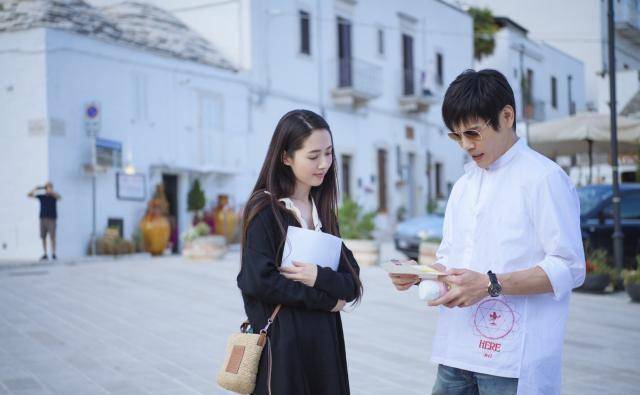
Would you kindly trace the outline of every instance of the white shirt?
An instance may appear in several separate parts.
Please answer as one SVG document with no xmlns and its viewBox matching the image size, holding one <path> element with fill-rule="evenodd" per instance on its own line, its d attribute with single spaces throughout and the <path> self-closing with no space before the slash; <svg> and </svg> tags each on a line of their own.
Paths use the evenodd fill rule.
<svg viewBox="0 0 640 395">
<path fill-rule="evenodd" d="M 442 242 L 437 252 L 437 261 L 449 268 L 466 268 L 482 273 L 492 270 L 496 274 L 518 271 L 538 266 L 545 271 L 553 287 L 553 293 L 524 296 L 487 297 L 475 305 L 465 308 L 440 308 L 438 325 L 433 347 L 432 362 L 485 374 L 519 378 L 518 394 L 559 394 L 561 381 L 561 354 L 571 289 L 582 284 L 585 274 L 585 262 L 580 229 L 579 198 L 568 177 L 558 165 L 529 148 L 524 141 L 520 140 L 487 169 L 479 168 L 474 162 L 465 165 L 465 174 L 454 184 L 445 214 Z"/>
<path fill-rule="evenodd" d="M 300 223 L 303 229 L 311 229 L 302 215 L 299 209 L 293 202 L 290 198 L 282 198 L 278 201 L 285 203 L 285 208 L 292 212 L 296 217 Z M 312 219 L 315 232 L 316 231 L 321 231 L 322 226 L 317 210 L 314 200 L 311 197 L 312 211 Z"/>
</svg>

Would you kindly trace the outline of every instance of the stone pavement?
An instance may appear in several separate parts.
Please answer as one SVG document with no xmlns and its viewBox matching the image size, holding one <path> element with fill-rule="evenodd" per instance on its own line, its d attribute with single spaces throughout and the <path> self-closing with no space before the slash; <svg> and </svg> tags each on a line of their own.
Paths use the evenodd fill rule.
<svg viewBox="0 0 640 395">
<path fill-rule="evenodd" d="M 0 394 L 157 394 L 161 395 L 225 394 L 214 382 L 224 352 L 226 337 L 244 319 L 240 295 L 234 281 L 238 266 L 238 252 L 232 252 L 221 262 L 191 262 L 178 257 L 150 259 L 123 259 L 71 264 L 67 263 L 0 268 Z M 363 268 L 362 274 L 366 292 L 362 304 L 352 312 L 343 314 L 351 388 L 354 395 L 379 395 L 429 394 L 435 375 L 435 367 L 428 360 L 437 311 L 425 307 L 417 298 L 416 290 L 401 293 L 395 292 L 381 268 Z M 573 294 L 564 355 L 564 394 L 637 394 L 640 386 L 640 305 L 630 303 L 625 293 L 611 295 Z"/>
</svg>

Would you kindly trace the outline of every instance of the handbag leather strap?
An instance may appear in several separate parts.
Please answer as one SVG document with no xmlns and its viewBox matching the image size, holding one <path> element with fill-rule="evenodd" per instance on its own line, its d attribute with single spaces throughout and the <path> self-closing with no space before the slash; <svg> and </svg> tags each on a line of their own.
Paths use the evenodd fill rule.
<svg viewBox="0 0 640 395">
<path fill-rule="evenodd" d="M 283 305 L 278 305 L 274 310 L 271 316 L 267 321 L 267 323 L 264 328 L 260 332 L 260 340 L 264 339 L 267 348 L 268 366 L 267 365 L 268 373 L 267 379 L 268 381 L 268 394 L 271 395 L 271 381 L 272 363 L 272 359 L 271 346 L 269 340 L 267 336 L 267 332 L 270 326 L 274 321 L 276 317 L 282 306 Z"/>
</svg>

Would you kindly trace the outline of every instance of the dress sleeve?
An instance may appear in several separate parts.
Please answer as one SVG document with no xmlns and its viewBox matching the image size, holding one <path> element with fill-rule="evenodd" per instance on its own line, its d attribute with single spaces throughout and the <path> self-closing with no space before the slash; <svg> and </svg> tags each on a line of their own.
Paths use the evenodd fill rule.
<svg viewBox="0 0 640 395">
<path fill-rule="evenodd" d="M 337 304 L 338 298 L 330 295 L 325 292 L 286 278 L 278 271 L 275 261 L 277 250 L 272 226 L 269 216 L 262 210 L 251 222 L 248 228 L 246 241 L 242 257 L 242 266 L 237 278 L 238 285 L 242 292 L 270 304 L 282 304 L 286 306 L 303 307 L 310 309 L 329 311 Z"/>
<path fill-rule="evenodd" d="M 550 281 L 553 288 L 554 297 L 558 300 L 583 283 L 585 275 L 585 260 L 581 237 L 579 200 L 575 189 L 566 175 L 558 169 L 545 177 L 533 193 L 532 206 L 532 217 L 536 235 L 544 250 L 545 258 L 536 265 L 544 270 Z"/>
<path fill-rule="evenodd" d="M 318 272 L 314 288 L 324 291 L 330 295 L 348 302 L 355 300 L 358 295 L 358 286 L 353 276 L 346 265 L 350 265 L 359 275 L 359 267 L 351 251 L 342 243 L 342 251 L 345 253 L 341 255 L 338 271 L 334 271 L 330 268 L 326 267 L 318 267 Z"/>
</svg>

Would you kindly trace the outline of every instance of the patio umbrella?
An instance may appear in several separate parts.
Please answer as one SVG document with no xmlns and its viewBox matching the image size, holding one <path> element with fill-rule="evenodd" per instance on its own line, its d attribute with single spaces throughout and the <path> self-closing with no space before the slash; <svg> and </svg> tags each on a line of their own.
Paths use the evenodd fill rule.
<svg viewBox="0 0 640 395">
<path fill-rule="evenodd" d="M 529 144 L 532 148 L 545 155 L 552 158 L 561 155 L 572 155 L 586 152 L 589 156 L 590 175 L 593 163 L 592 158 L 594 152 L 610 152 L 610 115 L 606 113 L 602 114 L 590 112 L 583 112 L 570 117 L 533 124 L 529 127 Z M 617 122 L 619 154 L 637 154 L 640 142 L 640 120 L 630 118 L 618 115 Z"/>
</svg>

